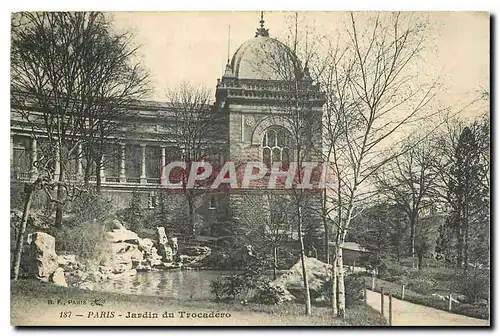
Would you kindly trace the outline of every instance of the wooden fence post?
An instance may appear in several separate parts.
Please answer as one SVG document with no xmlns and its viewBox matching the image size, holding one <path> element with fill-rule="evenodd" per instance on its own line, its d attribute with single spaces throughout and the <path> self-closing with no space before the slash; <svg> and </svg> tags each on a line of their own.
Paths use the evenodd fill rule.
<svg viewBox="0 0 500 336">
<path fill-rule="evenodd" d="M 384 315 L 384 289 L 385 288 L 381 287 L 381 292 L 380 290 L 381 298 L 381 313 L 383 317 Z"/>
<path fill-rule="evenodd" d="M 375 289 L 375 276 L 372 276 L 372 283 L 371 288 L 373 292 Z"/>
<path fill-rule="evenodd" d="M 392 295 L 393 294 L 389 293 L 389 309 L 388 307 L 389 311 L 389 325 L 392 326 Z"/>
<path fill-rule="evenodd" d="M 367 289 L 365 285 L 364 290 L 364 303 L 367 304 Z"/>
<path fill-rule="evenodd" d="M 405 286 L 403 283 L 402 286 L 401 299 L 404 300 L 405 290 Z"/>
<path fill-rule="evenodd" d="M 448 309 L 450 312 L 452 309 L 452 296 L 450 292 L 449 296 Z"/>
</svg>

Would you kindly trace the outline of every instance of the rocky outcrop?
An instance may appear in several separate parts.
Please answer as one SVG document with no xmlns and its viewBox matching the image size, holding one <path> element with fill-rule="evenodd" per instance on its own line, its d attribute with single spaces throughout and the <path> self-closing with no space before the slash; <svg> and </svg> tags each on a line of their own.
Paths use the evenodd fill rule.
<svg viewBox="0 0 500 336">
<path fill-rule="evenodd" d="M 163 261 L 168 263 L 173 261 L 173 252 L 171 247 L 167 236 L 164 227 L 157 227 L 156 230 L 157 237 L 159 250 L 158 251 L 159 255 L 162 257 Z"/>
<path fill-rule="evenodd" d="M 162 264 L 162 260 L 161 256 L 157 253 L 157 249 L 154 247 L 154 243 L 150 238 L 139 239 L 138 249 L 142 252 L 143 256 L 143 260 L 135 267 L 137 271 L 150 271 L 156 266 Z"/>
<path fill-rule="evenodd" d="M 27 255 L 25 259 L 26 268 L 28 271 L 28 276 L 44 282 L 50 282 L 60 286 L 68 287 L 64 271 L 60 264 L 66 265 L 75 264 L 76 260 L 72 257 L 62 256 L 59 258 L 55 251 L 55 238 L 47 233 L 41 232 L 34 232 L 36 233 L 29 234 L 27 240 L 28 246 L 27 251 Z"/>
<path fill-rule="evenodd" d="M 62 254 L 58 256 L 55 252 L 55 238 L 45 233 L 38 232 L 30 235 L 28 240 L 29 254 L 28 259 L 30 267 L 30 274 L 41 281 L 52 282 L 61 286 L 67 286 L 93 289 L 98 283 L 110 280 L 132 279 L 138 272 L 145 272 L 157 269 L 169 269 L 190 268 L 185 266 L 198 261 L 210 254 L 210 248 L 201 246 L 191 248 L 181 259 L 177 239 L 173 237 L 169 240 L 164 228 L 158 226 L 157 231 L 158 242 L 148 238 L 142 239 L 134 232 L 125 228 L 117 219 L 105 223 L 112 230 L 104 234 L 107 242 L 106 252 L 99 263 L 93 265 L 86 260 L 85 267 L 77 259 L 76 255 L 70 254 Z M 172 258 L 175 253 L 177 258 Z"/>
<path fill-rule="evenodd" d="M 55 251 L 55 238 L 47 233 L 40 232 L 36 232 L 29 235 L 27 240 L 28 244 L 28 253 L 26 262 L 27 262 L 28 275 L 44 282 L 49 282 L 52 275 L 58 267 L 58 257 Z"/>
<path fill-rule="evenodd" d="M 305 257 L 305 263 L 307 276 L 311 297 L 313 300 L 317 299 L 321 299 L 321 297 L 324 293 L 325 286 L 330 279 L 331 271 L 331 265 L 322 262 L 314 258 Z M 272 282 L 271 284 L 280 287 L 285 290 L 285 294 L 284 301 L 288 301 L 297 299 L 302 300 L 305 296 L 302 274 L 302 265 L 300 259 L 292 268 Z"/>
<path fill-rule="evenodd" d="M 138 244 L 139 239 L 138 235 L 134 232 L 123 227 L 118 229 L 114 229 L 110 232 L 107 232 L 106 235 L 107 240 L 112 243 L 119 243 L 123 242 L 131 244 Z"/>
<path fill-rule="evenodd" d="M 173 257 L 177 256 L 178 254 L 179 247 L 178 246 L 178 241 L 177 237 L 171 237 L 170 241 L 170 245 L 172 249 L 172 253 Z"/>
<path fill-rule="evenodd" d="M 50 281 L 51 279 L 51 282 L 57 285 L 65 287 L 68 287 L 68 284 L 67 284 L 63 268 L 60 267 L 55 270 L 55 271 L 51 276 Z"/>
<path fill-rule="evenodd" d="M 188 246 L 183 249 L 181 254 L 183 255 L 190 256 L 197 256 L 206 255 L 210 253 L 211 253 L 211 249 L 209 247 L 205 246 Z"/>
</svg>

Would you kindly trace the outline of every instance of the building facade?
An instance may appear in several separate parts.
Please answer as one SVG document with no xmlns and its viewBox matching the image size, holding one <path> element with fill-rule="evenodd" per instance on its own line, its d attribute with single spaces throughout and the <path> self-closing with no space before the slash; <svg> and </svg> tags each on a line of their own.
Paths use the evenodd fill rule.
<svg viewBox="0 0 500 336">
<path fill-rule="evenodd" d="M 215 105 L 206 107 L 208 112 L 220 115 L 217 142 L 218 153 L 213 153 L 219 162 L 229 161 L 238 162 L 258 161 L 270 166 L 275 162 L 308 161 L 318 160 L 320 156 L 322 108 L 324 101 L 318 86 L 311 81 L 306 64 L 301 63 L 290 48 L 270 36 L 262 19 L 254 37 L 242 44 L 227 63 L 224 74 L 217 81 Z M 138 192 L 148 208 L 166 207 L 166 222 L 176 220 L 169 217 L 181 212 L 185 202 L 183 193 L 164 189 L 161 183 L 161 172 L 166 163 L 182 159 L 183 150 L 171 129 L 176 127 L 170 104 L 143 101 L 130 108 L 118 137 L 111 147 L 106 162 L 98 173 L 101 179 L 102 193 L 113 199 L 118 209 L 127 207 L 133 192 Z M 216 235 L 225 234 L 214 228 L 214 222 L 236 221 L 252 217 L 256 207 L 270 209 L 266 196 L 274 192 L 290 199 L 290 191 L 248 190 L 207 190 L 196 196 L 195 211 L 201 234 Z M 34 172 L 33 162 L 37 160 L 47 134 L 42 131 L 27 126 L 16 106 L 12 106 L 11 129 L 11 175 L 13 183 L 29 179 Z M 78 181 L 82 179 L 86 169 L 90 169 L 81 155 L 77 155 L 68 169 L 68 178 Z M 315 208 L 319 201 L 319 195 L 315 194 L 308 198 L 313 205 L 307 209 Z M 321 226 L 319 219 L 310 214 L 309 221 Z M 303 154 L 298 154 L 300 147 Z"/>
</svg>

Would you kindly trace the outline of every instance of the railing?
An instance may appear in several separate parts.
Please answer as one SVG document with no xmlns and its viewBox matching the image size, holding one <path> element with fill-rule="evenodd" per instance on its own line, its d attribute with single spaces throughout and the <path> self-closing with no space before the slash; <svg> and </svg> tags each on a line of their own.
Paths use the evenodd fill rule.
<svg viewBox="0 0 500 336">
<path fill-rule="evenodd" d="M 31 178 L 32 174 L 32 172 L 27 172 L 11 171 L 11 176 L 13 179 L 22 180 L 28 180 Z"/>
<path fill-rule="evenodd" d="M 124 182 L 120 177 L 112 176 L 105 176 L 102 180 L 103 182 L 115 184 L 129 183 L 140 184 L 144 184 L 145 181 L 149 185 L 156 185 L 162 183 L 159 177 L 152 178 L 148 178 L 141 183 L 142 178 L 133 178 L 127 177 Z M 11 180 L 18 180 L 25 181 L 31 179 L 33 173 L 29 171 L 27 172 L 23 172 L 11 170 Z M 70 181 L 82 181 L 83 177 L 76 174 L 66 174 L 66 179 Z M 96 183 L 96 176 L 94 175 L 89 177 L 89 182 Z"/>
<path fill-rule="evenodd" d="M 146 183 L 151 184 L 159 184 L 160 182 L 160 178 L 147 178 Z"/>
</svg>

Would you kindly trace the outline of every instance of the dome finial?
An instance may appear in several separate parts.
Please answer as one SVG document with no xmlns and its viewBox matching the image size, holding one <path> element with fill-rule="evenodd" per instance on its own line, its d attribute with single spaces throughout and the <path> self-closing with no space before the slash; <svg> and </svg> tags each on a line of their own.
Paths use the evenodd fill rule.
<svg viewBox="0 0 500 336">
<path fill-rule="evenodd" d="M 257 28 L 257 30 L 255 36 L 256 37 L 261 36 L 268 37 L 269 35 L 268 29 L 265 29 L 264 26 L 265 21 L 264 20 L 264 15 L 262 10 L 261 12 L 261 17 L 260 24 L 260 28 Z"/>
</svg>

